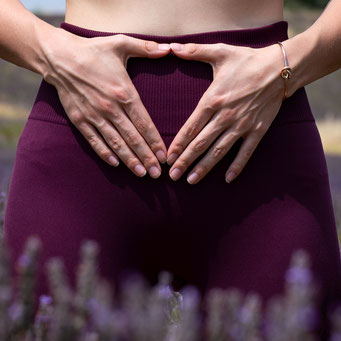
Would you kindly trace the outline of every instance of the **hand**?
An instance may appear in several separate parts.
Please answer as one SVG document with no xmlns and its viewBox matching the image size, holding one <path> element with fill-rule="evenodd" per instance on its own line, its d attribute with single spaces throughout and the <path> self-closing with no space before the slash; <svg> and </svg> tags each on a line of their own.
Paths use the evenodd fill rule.
<svg viewBox="0 0 341 341">
<path fill-rule="evenodd" d="M 194 184 L 201 180 L 224 156 L 241 136 L 243 141 L 236 157 L 225 174 L 225 178 L 228 183 L 240 174 L 280 109 L 284 91 L 284 81 L 279 75 L 284 65 L 282 52 L 280 46 L 276 44 L 261 48 L 254 48 L 230 45 L 222 43 L 210 44 L 196 44 L 192 43 L 184 44 L 182 51 L 175 48 L 181 44 L 172 43 L 171 47 L 174 54 L 183 59 L 200 61 L 209 63 L 213 69 L 213 80 L 209 87 L 203 95 L 194 111 L 177 134 L 169 147 L 167 155 L 167 162 L 172 166 L 169 173 L 173 180 L 177 180 L 200 155 L 206 152 L 202 159 L 194 166 L 187 178 L 188 183 Z"/>
<path fill-rule="evenodd" d="M 165 50 L 158 50 L 159 44 L 155 42 L 143 40 L 120 34 L 105 37 L 83 38 L 64 31 L 67 36 L 49 46 L 46 52 L 47 65 L 44 79 L 55 86 L 66 113 L 72 122 L 87 140 L 98 156 L 110 165 L 117 166 L 119 162 L 118 157 L 138 176 L 144 176 L 147 168 L 149 173 L 153 178 L 157 178 L 161 173 L 161 168 L 159 162 L 166 162 L 166 147 L 159 133 L 144 106 L 126 70 L 128 58 L 133 57 L 161 58 L 171 52 L 168 44 L 162 44 Z"/>
</svg>

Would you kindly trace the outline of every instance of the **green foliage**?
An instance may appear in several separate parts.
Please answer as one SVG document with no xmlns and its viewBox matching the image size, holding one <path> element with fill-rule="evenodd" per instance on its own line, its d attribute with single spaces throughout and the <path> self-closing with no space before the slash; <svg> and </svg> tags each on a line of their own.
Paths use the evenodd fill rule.
<svg viewBox="0 0 341 341">
<path fill-rule="evenodd" d="M 303 7 L 314 8 L 318 8 L 322 9 L 325 8 L 328 2 L 328 0 L 285 0 L 284 4 L 288 7 Z"/>
<path fill-rule="evenodd" d="M 17 145 L 18 140 L 22 132 L 24 126 L 24 122 L 21 120 L 8 120 L 0 119 L 0 148 L 15 148 Z"/>
</svg>

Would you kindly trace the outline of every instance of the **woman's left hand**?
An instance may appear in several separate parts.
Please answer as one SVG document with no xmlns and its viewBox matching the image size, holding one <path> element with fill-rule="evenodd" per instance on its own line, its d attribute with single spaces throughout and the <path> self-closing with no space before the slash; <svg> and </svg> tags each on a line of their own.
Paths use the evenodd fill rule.
<svg viewBox="0 0 341 341">
<path fill-rule="evenodd" d="M 183 50 L 176 50 L 177 43 L 171 43 L 173 53 L 177 56 L 184 59 L 201 61 L 209 63 L 213 69 L 213 81 L 203 95 L 194 111 L 177 134 L 169 147 L 167 155 L 167 162 L 172 166 L 169 173 L 173 180 L 177 180 L 202 153 L 207 152 L 194 167 L 186 179 L 189 183 L 194 184 L 201 180 L 224 156 L 241 136 L 243 141 L 236 157 L 229 167 L 225 175 L 225 179 L 228 183 L 240 174 L 280 109 L 284 92 L 284 80 L 279 76 L 284 64 L 281 48 L 277 43 L 261 48 L 254 48 L 224 44 L 225 43 L 207 44 L 197 44 L 193 43 L 183 44 Z"/>
</svg>

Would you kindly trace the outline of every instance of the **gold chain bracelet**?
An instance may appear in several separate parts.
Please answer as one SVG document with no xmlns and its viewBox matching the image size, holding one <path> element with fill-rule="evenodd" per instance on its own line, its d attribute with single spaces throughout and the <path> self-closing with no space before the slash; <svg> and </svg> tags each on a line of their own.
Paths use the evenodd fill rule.
<svg viewBox="0 0 341 341">
<path fill-rule="evenodd" d="M 282 43 L 278 41 L 277 43 L 279 44 L 282 50 L 284 58 L 284 63 L 285 67 L 281 70 L 280 74 L 281 76 L 284 80 L 285 84 L 285 88 L 284 95 L 282 101 L 284 101 L 287 97 L 287 80 L 292 77 L 292 71 L 288 64 L 286 53 Z"/>
</svg>

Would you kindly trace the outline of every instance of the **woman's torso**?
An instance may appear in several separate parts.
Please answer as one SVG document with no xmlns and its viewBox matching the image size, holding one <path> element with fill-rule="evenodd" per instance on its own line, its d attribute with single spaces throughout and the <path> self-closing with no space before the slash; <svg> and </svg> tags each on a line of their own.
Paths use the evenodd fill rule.
<svg viewBox="0 0 341 341">
<path fill-rule="evenodd" d="M 210 31 L 257 27 L 283 20 L 283 0 L 185 0 L 96 0 L 66 0 L 66 9 L 65 22 L 93 30 L 125 33 L 130 32 L 145 34 L 164 35 L 177 35 Z"/>
</svg>

